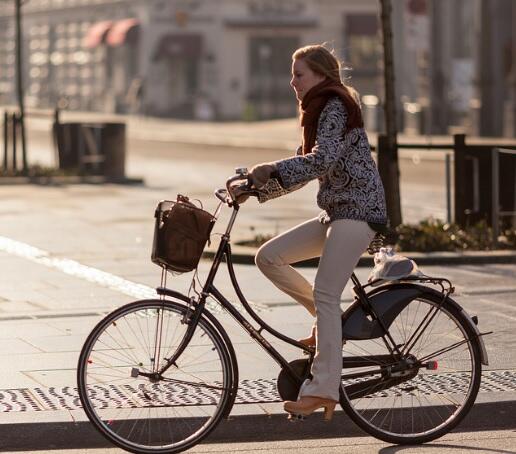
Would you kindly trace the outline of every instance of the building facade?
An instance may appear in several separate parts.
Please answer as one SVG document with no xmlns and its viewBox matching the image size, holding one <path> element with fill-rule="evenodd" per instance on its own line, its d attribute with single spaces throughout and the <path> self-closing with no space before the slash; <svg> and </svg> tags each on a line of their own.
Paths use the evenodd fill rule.
<svg viewBox="0 0 516 454">
<path fill-rule="evenodd" d="M 71 109 L 110 112 L 131 112 L 151 115 L 206 119 L 254 119 L 292 116 L 296 114 L 296 104 L 289 84 L 292 52 L 301 45 L 327 41 L 336 51 L 338 56 L 356 68 L 351 82 L 361 93 L 375 93 L 379 82 L 377 18 L 377 1 L 306 0 L 122 0 L 32 0 L 23 5 L 24 65 L 24 82 L 27 106 L 52 108 L 57 105 Z M 13 103 L 15 90 L 15 30 L 12 7 L 4 2 L 0 8 L 0 104 Z"/>
<path fill-rule="evenodd" d="M 139 114 L 208 120 L 263 119 L 295 116 L 297 107 L 290 85 L 291 53 L 304 44 L 326 42 L 352 70 L 342 75 L 361 93 L 367 128 L 375 130 L 380 123 L 383 76 L 378 0 L 31 0 L 23 3 L 23 44 L 24 84 L 27 106 Z M 514 135 L 516 128 L 516 27 L 516 1 L 506 0 L 395 0 L 392 15 L 396 92 L 398 98 L 401 129 L 418 133 L 446 133 L 459 126 L 471 133 Z M 0 2 L 0 104 L 13 104 L 15 100 L 15 29 L 12 1 Z"/>
</svg>

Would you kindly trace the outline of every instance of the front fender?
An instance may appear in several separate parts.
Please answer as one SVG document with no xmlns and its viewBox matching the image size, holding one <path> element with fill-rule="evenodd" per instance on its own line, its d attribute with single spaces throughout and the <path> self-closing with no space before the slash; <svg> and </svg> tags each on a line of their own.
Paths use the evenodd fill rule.
<svg viewBox="0 0 516 454">
<path fill-rule="evenodd" d="M 441 293 L 427 286 L 409 283 L 397 283 L 379 287 L 368 294 L 369 300 L 376 313 L 380 316 L 386 328 L 390 327 L 394 320 L 405 307 L 413 300 L 425 294 L 433 299 L 444 297 Z M 379 323 L 366 313 L 359 301 L 355 300 L 342 316 L 342 327 L 343 339 L 352 340 L 362 340 L 380 338 L 383 334 L 383 330 Z M 447 303 L 462 313 L 464 317 L 479 343 L 482 364 L 488 365 L 488 356 L 482 336 L 470 315 L 457 303 L 448 296 Z"/>
</svg>

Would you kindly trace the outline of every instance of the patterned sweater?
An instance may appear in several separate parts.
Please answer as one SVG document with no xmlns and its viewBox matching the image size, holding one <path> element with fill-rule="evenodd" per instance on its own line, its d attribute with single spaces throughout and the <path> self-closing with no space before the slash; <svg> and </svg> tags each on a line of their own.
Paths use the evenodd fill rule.
<svg viewBox="0 0 516 454">
<path fill-rule="evenodd" d="M 276 162 L 279 179 L 271 179 L 261 190 L 259 201 L 263 202 L 296 190 L 315 178 L 319 179 L 319 190 L 317 196 L 317 204 L 323 211 L 318 217 L 323 224 L 338 219 L 353 219 L 379 224 L 387 224 L 387 218 L 384 189 L 377 169 L 372 157 L 367 136 L 363 128 L 356 128 L 344 134 L 347 117 L 345 106 L 340 99 L 335 97 L 329 100 L 320 115 L 318 125 L 316 142 L 311 153 L 302 156 L 299 148 L 296 156 L 284 159 Z"/>
</svg>

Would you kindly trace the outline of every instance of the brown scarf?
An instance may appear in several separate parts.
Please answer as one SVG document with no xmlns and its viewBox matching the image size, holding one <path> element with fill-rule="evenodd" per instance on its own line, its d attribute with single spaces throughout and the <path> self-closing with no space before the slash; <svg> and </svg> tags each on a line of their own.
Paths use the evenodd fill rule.
<svg viewBox="0 0 516 454">
<path fill-rule="evenodd" d="M 321 112 L 330 98 L 337 96 L 342 100 L 347 111 L 348 116 L 345 133 L 349 130 L 359 127 L 363 127 L 363 122 L 360 108 L 348 89 L 341 83 L 328 78 L 322 82 L 311 88 L 306 94 L 300 104 L 300 118 L 303 129 L 303 154 L 311 153 L 316 140 L 318 121 Z"/>
</svg>

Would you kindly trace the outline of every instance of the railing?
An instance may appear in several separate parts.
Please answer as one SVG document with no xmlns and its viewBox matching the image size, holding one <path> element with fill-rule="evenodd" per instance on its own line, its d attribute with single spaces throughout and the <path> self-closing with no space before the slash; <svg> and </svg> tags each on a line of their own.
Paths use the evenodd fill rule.
<svg viewBox="0 0 516 454">
<path fill-rule="evenodd" d="M 492 227 L 493 245 L 498 244 L 500 217 L 513 217 L 511 226 L 516 227 L 516 177 L 513 182 L 513 189 L 515 196 L 513 204 L 513 210 L 500 210 L 500 154 L 515 156 L 515 162 L 514 167 L 516 175 L 516 150 L 505 149 L 501 148 L 493 148 L 491 152 L 492 192 L 492 216 L 491 223 Z"/>
<path fill-rule="evenodd" d="M 10 169 L 16 172 L 18 167 L 18 139 L 21 139 L 22 163 L 22 168 L 25 173 L 28 169 L 26 150 L 22 128 L 22 122 L 21 115 L 16 112 L 11 112 L 5 111 L 3 121 L 3 139 L 4 143 L 3 156 L 3 168 L 4 172 L 8 172 Z"/>
<path fill-rule="evenodd" d="M 500 171 L 500 155 L 516 157 L 516 144 L 486 143 L 466 144 L 466 135 L 456 133 L 453 137 L 453 143 L 438 144 L 416 143 L 406 143 L 398 144 L 398 149 L 408 149 L 433 151 L 437 150 L 450 151 L 445 154 L 446 214 L 448 224 L 453 221 L 460 225 L 464 226 L 483 220 L 493 227 L 493 241 L 495 244 L 499 234 L 499 222 L 501 217 L 512 217 L 511 224 L 512 228 L 516 228 L 516 165 L 507 170 L 507 165 L 503 165 Z M 510 181 L 510 189 L 506 183 L 501 193 L 500 186 L 500 172 L 504 174 L 504 178 Z M 452 170 L 454 177 L 454 216 L 452 216 Z M 514 208 L 511 210 L 506 209 L 508 205 Z"/>
<path fill-rule="evenodd" d="M 5 106 L 3 118 L 3 157 L 2 168 L 5 173 L 12 171 L 16 173 L 19 167 L 19 162 L 18 158 L 19 150 L 21 151 L 21 157 L 22 169 L 24 173 L 28 172 L 28 167 L 27 148 L 24 123 L 18 108 L 15 106 Z M 48 117 L 52 116 L 56 117 L 58 114 L 57 108 L 55 111 L 38 109 L 33 111 L 29 110 L 24 110 L 24 120 L 28 117 Z"/>
<path fill-rule="evenodd" d="M 451 224 L 452 220 L 452 208 L 451 185 L 452 187 L 451 178 L 451 153 L 445 153 L 445 172 L 446 194 L 446 209 L 447 217 L 446 222 Z M 403 149 L 411 149 L 434 150 L 447 150 L 449 151 L 454 149 L 453 144 L 447 145 L 449 144 L 398 144 L 398 148 Z"/>
</svg>

